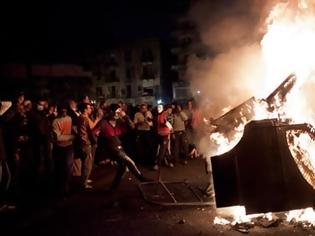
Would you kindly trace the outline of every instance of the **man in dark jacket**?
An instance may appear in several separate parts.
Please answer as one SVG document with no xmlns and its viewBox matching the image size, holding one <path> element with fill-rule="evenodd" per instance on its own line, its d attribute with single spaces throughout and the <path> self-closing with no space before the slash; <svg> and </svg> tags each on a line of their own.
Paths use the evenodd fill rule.
<svg viewBox="0 0 315 236">
<path fill-rule="evenodd" d="M 125 152 L 121 144 L 120 136 L 126 131 L 128 126 L 134 128 L 134 124 L 122 109 L 116 104 L 112 104 L 109 108 L 108 116 L 100 122 L 100 132 L 98 148 L 104 149 L 102 151 L 108 155 L 114 160 L 118 163 L 118 167 L 116 175 L 111 185 L 111 189 L 115 189 L 119 184 L 127 168 L 142 182 L 149 181 L 149 179 L 145 178 L 137 167 L 134 162 Z"/>
<path fill-rule="evenodd" d="M 52 129 L 51 124 L 47 116 L 47 112 L 45 108 L 48 103 L 46 99 L 39 99 L 37 102 L 35 111 L 33 111 L 31 116 L 31 120 L 33 127 L 32 134 L 33 132 L 33 137 L 34 143 L 33 141 L 34 163 L 34 170 L 38 177 L 44 175 L 50 183 L 53 173 L 52 147 L 51 142 L 52 144 Z"/>
<path fill-rule="evenodd" d="M 92 113 L 92 109 L 91 104 L 83 103 L 79 105 L 79 110 L 81 114 L 78 120 L 78 126 L 77 126 L 79 141 L 80 153 L 80 157 L 82 164 L 81 172 L 82 184 L 85 189 L 92 188 L 92 186 L 88 184 L 89 177 L 92 169 L 93 165 L 92 146 L 96 144 L 96 139 L 92 131 L 93 127 L 102 119 L 99 116 L 94 122 L 89 118 Z"/>
</svg>

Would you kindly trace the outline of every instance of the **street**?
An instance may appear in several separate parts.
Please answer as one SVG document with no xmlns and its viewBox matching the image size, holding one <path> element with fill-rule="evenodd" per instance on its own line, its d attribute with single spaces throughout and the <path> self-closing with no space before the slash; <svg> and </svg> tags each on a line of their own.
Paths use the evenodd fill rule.
<svg viewBox="0 0 315 236">
<path fill-rule="evenodd" d="M 108 166 L 106 167 L 97 167 L 93 179 L 94 190 L 90 191 L 74 193 L 67 198 L 47 201 L 31 201 L 21 210 L 17 212 L 1 212 L 1 235 L 17 235 L 22 233 L 28 235 L 116 235 L 233 235 L 240 235 L 241 233 L 226 226 L 214 225 L 213 220 L 215 216 L 215 210 L 211 207 L 190 206 L 188 207 L 167 207 L 154 205 L 146 202 L 143 198 L 137 186 L 138 182 L 128 172 L 124 178 L 123 182 L 116 191 L 109 193 L 105 191 L 109 184 L 114 174 L 113 167 Z M 202 187 L 206 185 L 207 177 L 204 171 L 204 164 L 202 160 L 191 160 L 188 165 L 184 166 L 179 164 L 173 168 L 162 168 L 162 179 L 170 181 L 181 181 L 185 179 L 198 184 Z M 311 231 L 307 231 L 291 226 L 280 225 L 280 226 L 268 228 L 257 227 L 250 229 L 250 235 L 312 235 Z M 152 178 L 157 177 L 157 172 L 142 168 L 145 174 Z"/>
</svg>

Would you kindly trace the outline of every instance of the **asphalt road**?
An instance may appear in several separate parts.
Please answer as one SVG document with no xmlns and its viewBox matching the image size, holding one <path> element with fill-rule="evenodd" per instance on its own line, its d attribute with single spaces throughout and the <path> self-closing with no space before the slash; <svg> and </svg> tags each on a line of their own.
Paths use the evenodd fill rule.
<svg viewBox="0 0 315 236">
<path fill-rule="evenodd" d="M 31 200 L 21 209 L 16 211 L 0 212 L 0 235 L 73 235 L 77 236 L 82 235 L 92 236 L 97 235 L 147 235 L 151 236 L 158 235 L 226 235 L 241 235 L 241 233 L 228 227 L 224 227 L 213 224 L 213 220 L 216 215 L 216 210 L 212 207 L 188 206 L 160 206 L 149 203 L 144 200 L 138 188 L 138 183 L 129 172 L 125 175 L 122 183 L 116 191 L 110 193 L 105 191 L 109 185 L 114 173 L 114 167 L 110 166 L 95 168 L 92 178 L 94 191 L 76 192 L 65 198 L 52 198 L 47 199 L 38 196 Z M 188 180 L 201 187 L 206 186 L 208 176 L 205 174 L 203 160 L 190 160 L 188 165 L 184 166 L 179 164 L 174 168 L 162 168 L 162 179 L 169 181 L 177 181 Z M 315 232 L 288 225 L 282 225 L 275 227 L 268 228 L 256 227 L 249 230 L 250 235 L 315 235 Z M 143 172 L 149 177 L 156 178 L 158 173 L 142 167 Z"/>
</svg>

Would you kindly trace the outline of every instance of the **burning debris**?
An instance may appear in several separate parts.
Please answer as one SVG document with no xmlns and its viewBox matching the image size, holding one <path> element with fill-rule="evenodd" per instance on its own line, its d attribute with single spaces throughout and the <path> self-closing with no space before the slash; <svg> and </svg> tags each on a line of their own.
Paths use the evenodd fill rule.
<svg viewBox="0 0 315 236">
<path fill-rule="evenodd" d="M 284 217 L 271 217 L 271 213 L 255 215 L 246 215 L 246 213 L 276 212 L 306 207 L 314 205 L 314 184 L 314 176 L 315 170 L 306 151 L 315 137 L 314 128 L 308 124 L 301 124 L 289 125 L 290 119 L 280 120 L 279 111 L 286 100 L 286 96 L 292 89 L 297 79 L 295 75 L 291 73 L 266 99 L 258 100 L 253 97 L 214 121 L 217 130 L 211 135 L 211 139 L 220 140 L 220 146 L 226 148 L 226 153 L 212 157 L 213 174 L 217 208 L 239 205 L 245 206 L 232 219 L 216 218 L 214 224 L 229 225 L 234 229 L 243 233 L 247 233 L 249 229 L 255 226 L 268 227 L 276 226 L 281 222 L 285 222 Z M 257 106 L 271 115 L 277 114 L 277 119 L 248 122 L 256 117 Z M 304 149 L 299 141 L 301 136 L 307 136 L 309 141 Z M 299 217 L 288 217 L 290 223 L 301 221 L 292 221 L 292 219 L 303 219 Z M 214 135 L 221 135 L 226 137 L 220 139 Z M 220 128 L 228 126 L 231 130 L 224 129 Z M 226 141 L 226 145 L 222 145 L 222 140 Z M 218 149 L 218 153 L 223 153 L 223 150 Z M 227 149 L 235 146 L 232 150 Z M 305 214 L 300 211 L 300 215 Z"/>
<path fill-rule="evenodd" d="M 294 227 L 301 227 L 305 229 L 315 229 L 315 211 L 311 208 L 306 208 L 315 205 L 315 161 L 309 153 L 315 153 L 315 129 L 309 124 L 290 124 L 292 119 L 287 118 L 283 107 L 287 100 L 287 96 L 293 88 L 297 80 L 296 75 L 291 74 L 265 99 L 258 100 L 251 98 L 214 121 L 216 129 L 210 136 L 212 140 L 217 141 L 218 147 L 217 151 L 218 155 L 211 158 L 217 207 L 224 207 L 242 205 L 241 212 L 229 218 L 215 217 L 214 223 L 220 225 L 226 225 L 242 233 L 248 233 L 251 228 L 258 226 L 265 228 L 274 227 L 280 224 L 287 224 Z M 275 117 L 274 119 L 256 120 L 258 111 L 262 112 L 266 117 Z M 278 213 L 256 214 L 263 212 L 281 212 L 290 211 L 286 213 Z M 291 209 L 305 208 L 299 211 Z M 246 212 L 250 213 L 255 215 L 246 215 Z"/>
<path fill-rule="evenodd" d="M 314 141 L 315 137 L 315 131 L 313 127 L 309 127 L 309 133 L 304 130 L 292 130 L 287 132 L 287 139 L 291 153 L 301 173 L 307 182 L 315 189 L 315 165 L 314 161 L 310 155 L 310 154 L 315 152 L 309 152 L 315 150 L 315 145 Z"/>
<path fill-rule="evenodd" d="M 270 112 L 279 111 L 284 103 L 286 102 L 286 96 L 291 90 L 295 84 L 297 79 L 295 74 L 291 74 L 265 99 L 268 105 L 268 111 Z"/>
<path fill-rule="evenodd" d="M 315 141 L 315 134 L 313 126 L 315 118 L 314 108 L 310 105 L 313 95 L 304 87 L 313 85 L 314 81 L 315 62 L 314 58 L 315 48 L 312 42 L 315 37 L 315 18 L 314 14 L 315 4 L 309 0 L 299 1 L 284 1 L 274 6 L 267 20 L 267 31 L 261 42 L 261 49 L 266 69 L 265 84 L 269 89 L 277 83 L 275 79 L 292 72 L 270 95 L 262 99 L 251 98 L 212 122 L 215 128 L 210 136 L 211 141 L 217 145 L 212 158 L 213 176 L 217 207 L 243 206 L 244 212 L 240 219 L 236 217 L 231 220 L 226 218 L 215 218 L 215 224 L 231 225 L 241 232 L 245 232 L 254 224 L 264 227 L 276 226 L 280 221 L 308 228 L 314 228 L 314 211 L 311 207 L 315 205 Z M 269 215 L 261 215 L 257 218 L 252 218 L 245 213 L 253 214 L 271 212 L 284 212 L 285 217 L 274 218 Z M 292 211 L 294 209 L 304 209 L 297 211 Z M 249 217 L 249 221 L 242 219 Z"/>
<path fill-rule="evenodd" d="M 257 117 L 257 114 L 267 114 L 267 118 L 280 118 L 281 116 L 283 120 L 285 119 L 281 115 L 281 104 L 284 104 L 286 100 L 286 96 L 292 89 L 297 79 L 295 74 L 290 74 L 267 98 L 263 99 L 256 99 L 254 96 L 231 110 L 220 117 L 211 122 L 211 125 L 215 127 L 211 134 L 210 139 L 217 144 L 218 148 L 216 155 L 221 154 L 228 151 L 237 144 L 242 137 L 245 125 L 246 124 Z"/>
<path fill-rule="evenodd" d="M 294 226 L 313 228 L 315 224 L 314 211 L 311 207 L 315 205 L 315 134 L 313 126 L 315 122 L 314 96 L 315 78 L 315 17 L 314 13 L 315 5 L 314 1 L 306 0 L 277 1 L 265 21 L 264 32 L 260 44 L 252 50 L 247 50 L 251 42 L 246 42 L 246 51 L 243 44 L 229 45 L 228 50 L 221 53 L 208 64 L 193 60 L 189 75 L 194 78 L 206 78 L 211 88 L 207 99 L 213 103 L 215 112 L 223 104 L 227 106 L 240 99 L 244 99 L 245 94 L 255 95 L 238 106 L 211 122 L 213 129 L 210 135 L 211 145 L 209 152 L 211 157 L 216 203 L 219 210 L 223 207 L 242 206 L 242 212 L 237 212 L 232 218 L 226 217 L 217 217 L 213 223 L 221 225 L 231 225 L 238 231 L 246 233 L 253 226 L 271 227 L 282 223 Z M 222 35 L 225 39 L 227 30 L 220 30 Z M 250 214 L 256 213 L 261 214 L 253 218 Z M 254 85 L 249 77 L 255 78 Z M 213 36 L 221 39 L 221 34 Z M 284 81 L 278 81 L 288 75 Z M 268 212 L 286 212 L 277 214 Z M 200 84 L 206 85 L 203 79 Z M 238 80 L 233 78 L 243 78 Z M 303 209 L 297 211 L 293 209 Z M 227 84 L 231 85 L 228 89 Z"/>
<path fill-rule="evenodd" d="M 214 220 L 214 224 L 218 227 L 225 230 L 225 231 L 230 229 L 238 231 L 242 233 L 249 233 L 251 229 L 255 227 L 268 228 L 282 226 L 290 227 L 295 228 L 300 228 L 306 230 L 313 231 L 315 228 L 315 211 L 311 208 L 302 209 L 298 210 L 293 210 L 289 212 L 268 213 L 264 214 L 260 214 L 246 215 L 244 207 L 237 206 L 219 210 L 219 214 L 223 214 L 223 216 L 217 216 Z"/>
</svg>

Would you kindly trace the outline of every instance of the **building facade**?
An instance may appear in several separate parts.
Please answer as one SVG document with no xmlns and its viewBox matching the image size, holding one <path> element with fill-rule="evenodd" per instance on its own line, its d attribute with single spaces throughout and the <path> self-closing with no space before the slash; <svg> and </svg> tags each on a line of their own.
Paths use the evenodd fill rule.
<svg viewBox="0 0 315 236">
<path fill-rule="evenodd" d="M 68 98 L 79 99 L 83 94 L 87 95 L 91 93 L 92 77 L 92 73 L 83 69 L 81 66 L 74 64 L 4 64 L 0 66 L 0 79 L 1 83 L 0 92 L 2 98 L 13 98 L 12 96 L 18 91 L 23 91 L 27 94 L 32 97 L 44 96 L 49 97 L 57 101 L 61 101 Z"/>
<path fill-rule="evenodd" d="M 198 94 L 198 91 L 192 91 L 189 81 L 193 78 L 187 78 L 186 75 L 189 57 L 192 55 L 196 55 L 198 57 L 204 57 L 207 53 L 207 49 L 201 42 L 195 25 L 188 16 L 182 16 L 177 18 L 175 27 L 172 33 L 173 42 L 171 51 L 172 55 L 172 62 L 171 68 L 173 76 L 172 88 L 173 94 L 173 100 L 186 100 L 191 98 Z"/>
<path fill-rule="evenodd" d="M 110 103 L 116 103 L 122 100 L 128 103 L 133 104 L 146 103 L 154 105 L 165 96 L 163 86 L 164 88 L 163 80 L 165 76 L 163 65 L 163 51 L 161 43 L 158 39 L 147 39 L 118 45 L 111 49 L 105 51 L 97 56 L 96 61 L 92 66 L 93 76 L 93 85 L 94 89 L 93 98 L 97 100 L 97 101 L 104 100 Z"/>
</svg>

